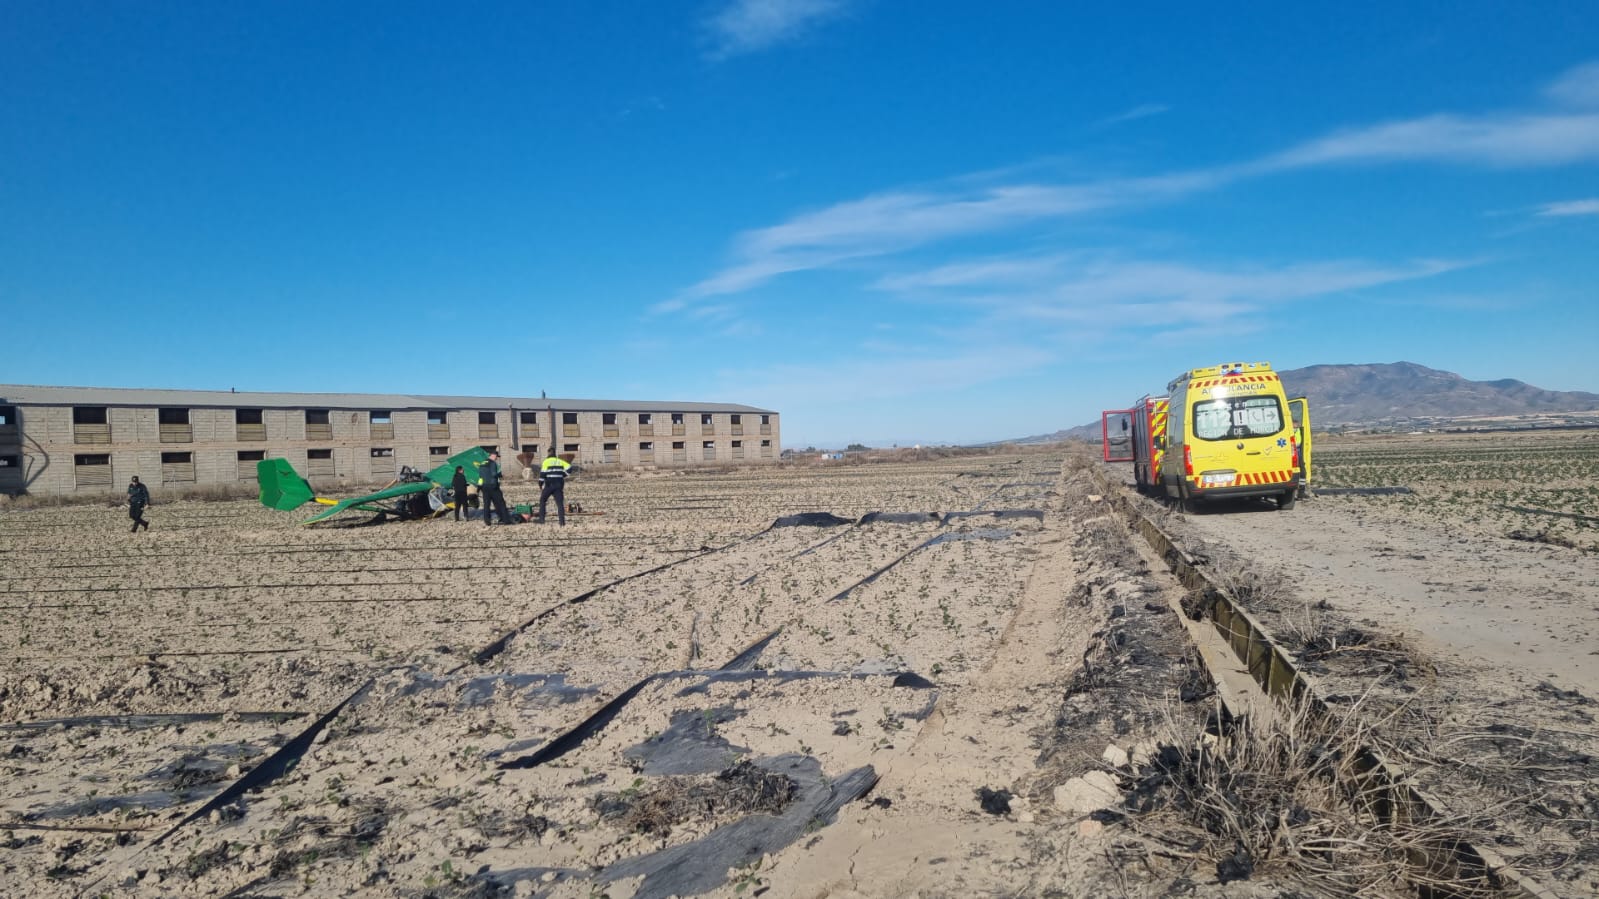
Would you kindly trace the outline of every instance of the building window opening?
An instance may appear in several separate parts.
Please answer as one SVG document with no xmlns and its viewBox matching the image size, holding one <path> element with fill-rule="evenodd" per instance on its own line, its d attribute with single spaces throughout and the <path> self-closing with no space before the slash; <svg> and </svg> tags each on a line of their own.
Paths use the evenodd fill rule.
<svg viewBox="0 0 1599 899">
<path fill-rule="evenodd" d="M 107 407 L 73 407 L 74 440 L 76 443 L 97 444 L 111 444 Z"/>
<path fill-rule="evenodd" d="M 243 481 L 258 481 L 258 464 L 265 459 L 265 450 L 245 450 L 237 452 L 236 473 L 236 480 Z"/>
<path fill-rule="evenodd" d="M 236 440 L 262 441 L 266 440 L 266 431 L 264 423 L 263 410 L 259 409 L 237 409 L 235 412 Z"/>
<path fill-rule="evenodd" d="M 161 457 L 162 483 L 191 483 L 195 481 L 195 471 L 192 452 L 162 452 Z"/>
<path fill-rule="evenodd" d="M 159 408 L 158 413 L 158 425 L 160 442 L 192 442 L 192 432 L 190 422 L 190 410 L 186 408 Z"/>
<path fill-rule="evenodd" d="M 76 486 L 81 488 L 86 487 L 98 487 L 109 488 L 112 483 L 112 473 L 111 458 L 109 454 L 79 454 L 74 456 Z"/>
</svg>

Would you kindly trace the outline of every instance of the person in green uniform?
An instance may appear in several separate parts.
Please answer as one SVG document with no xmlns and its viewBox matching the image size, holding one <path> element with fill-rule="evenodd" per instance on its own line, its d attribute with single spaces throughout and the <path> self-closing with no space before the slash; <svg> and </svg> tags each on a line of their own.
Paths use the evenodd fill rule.
<svg viewBox="0 0 1599 899">
<path fill-rule="evenodd" d="M 493 524 L 492 516 L 498 515 L 500 525 L 508 525 L 513 523 L 501 488 L 501 471 L 498 452 L 490 452 L 488 460 L 479 466 L 481 481 L 479 488 L 479 497 L 484 519 L 485 527 Z"/>
<path fill-rule="evenodd" d="M 149 522 L 143 518 L 143 510 L 150 502 L 150 496 L 146 486 L 142 484 L 137 476 L 132 476 L 127 492 L 128 498 L 129 516 L 133 523 L 129 533 L 137 532 L 141 525 L 148 531 Z"/>
</svg>

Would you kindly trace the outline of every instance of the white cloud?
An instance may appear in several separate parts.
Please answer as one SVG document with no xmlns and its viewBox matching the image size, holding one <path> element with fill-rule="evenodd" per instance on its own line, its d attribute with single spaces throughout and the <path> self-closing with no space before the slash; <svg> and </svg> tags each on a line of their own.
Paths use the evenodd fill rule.
<svg viewBox="0 0 1599 899">
<path fill-rule="evenodd" d="M 1413 161 L 1428 160 L 1508 166 L 1558 165 L 1599 158 L 1599 113 L 1589 114 L 1552 114 L 1473 117 L 1438 115 L 1337 132 L 1268 157 L 1256 165 L 1260 170 L 1289 169 L 1341 163 Z"/>
<path fill-rule="evenodd" d="M 1594 215 L 1599 215 L 1599 198 L 1586 199 L 1548 203 L 1540 207 L 1535 214 L 1541 217 L 1560 217 Z"/>
<path fill-rule="evenodd" d="M 1571 68 L 1546 89 L 1546 95 L 1555 101 L 1570 106 L 1585 108 L 1599 108 L 1599 62 L 1591 62 Z"/>
<path fill-rule="evenodd" d="M 877 289 L 901 293 L 921 290 L 978 286 L 986 288 L 998 286 L 1036 284 L 1057 273 L 1065 260 L 1064 255 L 1027 258 L 997 258 L 940 266 L 926 271 L 906 273 L 883 277 L 871 286 Z"/>
<path fill-rule="evenodd" d="M 995 345 L 974 348 L 954 348 L 946 353 L 923 352 L 919 355 L 893 355 L 827 360 L 809 364 L 787 364 L 767 366 L 752 370 L 722 372 L 723 381 L 747 394 L 771 398 L 762 401 L 772 405 L 811 404 L 817 397 L 846 398 L 851 402 L 888 400 L 967 388 L 1026 373 L 1056 361 L 1053 354 L 1036 347 L 1021 345 Z"/>
<path fill-rule="evenodd" d="M 711 57 L 719 59 L 759 51 L 784 42 L 796 39 L 825 20 L 840 15 L 846 8 L 845 0 L 736 0 L 708 18 L 704 24 L 712 43 Z"/>
<path fill-rule="evenodd" d="M 1497 166 L 1549 166 L 1599 160 L 1599 110 L 1558 110 L 1470 116 L 1441 114 L 1340 130 L 1250 162 L 1142 178 L 1107 179 L 1068 184 L 1038 182 L 994 184 L 991 179 L 972 175 L 933 189 L 879 193 L 796 216 L 777 225 L 745 232 L 735 239 L 731 263 L 655 309 L 661 312 L 682 310 L 707 297 L 745 292 L 783 274 L 827 268 L 906 252 L 938 241 L 987 235 L 1053 220 L 1147 203 L 1175 200 L 1237 181 L 1287 171 L 1351 163 L 1444 162 Z M 1570 70 L 1548 89 L 1549 94 L 1577 107 L 1599 86 L 1599 62 Z M 898 291 L 939 286 L 938 281 L 977 275 L 955 265 L 942 270 L 881 278 L 875 287 Z M 1155 106 L 1124 112 L 1155 115 Z"/>
<path fill-rule="evenodd" d="M 1200 322 L 1216 324 L 1248 314 L 1270 303 L 1305 301 L 1388 284 L 1426 278 L 1464 267 L 1468 262 L 1423 261 L 1404 266 L 1382 266 L 1356 262 L 1306 263 L 1269 268 L 1223 269 L 1164 262 L 1114 261 L 1097 263 L 1066 277 L 1048 290 L 1006 300 L 989 296 L 983 300 L 998 318 L 1093 323 L 1108 326 L 1144 321 L 1166 324 Z"/>
<path fill-rule="evenodd" d="M 747 232 L 737 239 L 735 255 L 740 260 L 689 289 L 689 296 L 700 297 L 744 291 L 784 273 L 829 267 L 847 261 L 897 253 L 940 240 L 1001 230 L 1035 222 L 1178 195 L 1209 186 L 1217 175 L 1208 172 L 1074 185 L 1022 184 L 936 192 L 899 192 L 878 194 L 796 217 L 782 224 Z"/>
<path fill-rule="evenodd" d="M 1156 104 L 1150 103 L 1137 106 L 1096 122 L 1094 127 L 1102 128 L 1163 114 L 1170 111 L 1170 107 L 1163 104 Z"/>
</svg>

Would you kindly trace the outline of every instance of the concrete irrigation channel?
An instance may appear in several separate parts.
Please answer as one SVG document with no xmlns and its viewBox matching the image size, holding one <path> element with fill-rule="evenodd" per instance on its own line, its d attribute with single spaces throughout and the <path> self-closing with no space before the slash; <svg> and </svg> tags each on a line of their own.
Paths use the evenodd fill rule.
<svg viewBox="0 0 1599 899">
<path fill-rule="evenodd" d="M 573 484 L 584 507 L 605 512 L 565 527 L 483 528 L 438 521 L 370 528 L 305 528 L 246 503 L 156 505 L 155 530 L 130 541 L 115 510 L 45 509 L 0 513 L 0 604 L 6 605 L 0 695 L 2 894 L 41 896 L 949 896 L 962 895 L 1416 896 L 1418 882 L 1509 895 L 1552 896 L 1446 820 L 1376 752 L 1376 722 L 1353 727 L 1337 701 L 1318 701 L 1291 648 L 1281 648 L 1190 551 L 1160 542 L 1161 527 L 1084 455 L 1054 451 L 913 458 L 875 465 L 612 477 Z M 1210 622 L 1221 619 L 1244 652 L 1241 662 Z"/>
</svg>

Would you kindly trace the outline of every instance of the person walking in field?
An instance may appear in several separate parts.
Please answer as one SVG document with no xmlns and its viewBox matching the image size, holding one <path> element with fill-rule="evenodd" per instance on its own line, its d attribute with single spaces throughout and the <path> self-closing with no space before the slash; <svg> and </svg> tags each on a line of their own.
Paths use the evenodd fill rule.
<svg viewBox="0 0 1599 899">
<path fill-rule="evenodd" d="M 542 463 L 539 478 L 541 486 L 537 523 L 544 523 L 546 516 L 546 504 L 553 497 L 557 506 L 559 524 L 564 526 L 566 514 L 564 495 L 564 484 L 571 466 L 565 460 L 560 458 L 552 445 L 547 458 Z"/>
<path fill-rule="evenodd" d="M 464 466 L 457 465 L 455 469 L 452 485 L 452 491 L 454 510 L 454 518 L 458 521 L 462 520 L 468 503 L 468 481 L 464 471 Z"/>
<path fill-rule="evenodd" d="M 486 527 L 493 524 L 492 516 L 497 514 L 501 525 L 508 525 L 513 523 L 501 489 L 501 471 L 498 452 L 491 452 L 488 461 L 483 463 L 479 469 L 482 481 L 479 487 L 479 495 Z"/>
<path fill-rule="evenodd" d="M 133 523 L 129 533 L 137 532 L 141 525 L 148 531 L 149 522 L 143 518 L 143 510 L 150 502 L 150 496 L 146 486 L 141 483 L 138 476 L 132 476 L 127 492 L 128 498 L 129 516 Z"/>
</svg>

